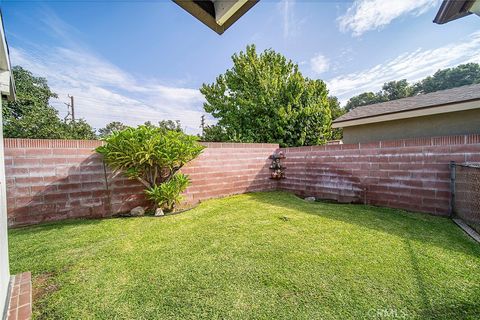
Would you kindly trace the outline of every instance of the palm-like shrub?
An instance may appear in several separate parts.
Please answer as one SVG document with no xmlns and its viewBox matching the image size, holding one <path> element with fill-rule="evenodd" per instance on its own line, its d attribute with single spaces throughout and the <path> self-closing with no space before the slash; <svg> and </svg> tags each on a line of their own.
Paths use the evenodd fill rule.
<svg viewBox="0 0 480 320">
<path fill-rule="evenodd" d="M 155 203 L 155 207 L 159 205 L 163 207 L 170 212 L 181 199 L 180 194 L 185 190 L 189 183 L 188 177 L 184 175 L 177 175 L 178 171 L 187 163 L 197 157 L 202 151 L 204 147 L 198 143 L 197 138 L 180 132 L 168 130 L 156 127 L 143 125 L 136 128 L 128 128 L 124 130 L 115 132 L 104 139 L 105 144 L 95 149 L 98 153 L 102 154 L 105 162 L 115 171 L 123 172 L 128 178 L 137 180 L 145 186 L 147 195 Z"/>
<path fill-rule="evenodd" d="M 187 176 L 181 173 L 178 173 L 169 180 L 159 185 L 156 185 L 152 188 L 146 190 L 147 197 L 155 203 L 159 207 L 164 209 L 168 212 L 172 211 L 183 198 L 181 194 L 185 191 L 189 184 L 189 180 Z"/>
</svg>

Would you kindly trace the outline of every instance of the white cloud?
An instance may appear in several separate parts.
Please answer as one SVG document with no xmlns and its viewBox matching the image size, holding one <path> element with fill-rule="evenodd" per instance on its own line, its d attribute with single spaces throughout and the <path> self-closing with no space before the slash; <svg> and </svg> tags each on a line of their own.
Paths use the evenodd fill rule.
<svg viewBox="0 0 480 320">
<path fill-rule="evenodd" d="M 391 1 L 379 0 L 356 0 L 351 7 L 349 7 L 346 13 L 338 18 L 337 20 L 342 31 L 351 31 L 354 36 L 358 36 L 368 31 L 378 29 L 387 25 L 397 18 L 405 14 L 420 15 L 438 4 L 439 0 L 395 0 Z"/>
<path fill-rule="evenodd" d="M 294 10 L 295 0 L 281 0 L 281 2 L 279 2 L 279 7 L 281 11 L 283 20 L 283 35 L 285 39 L 290 37 L 297 33 L 296 32 L 298 25 L 296 21 L 295 16 Z"/>
<path fill-rule="evenodd" d="M 329 61 L 326 57 L 321 54 L 316 54 L 315 56 L 310 59 L 310 64 L 311 68 L 316 74 L 320 74 L 323 73 L 329 69 Z"/>
<path fill-rule="evenodd" d="M 129 125 L 137 125 L 149 120 L 153 122 L 166 119 L 179 120 L 189 133 L 199 132 L 200 118 L 203 113 L 203 97 L 198 89 L 171 86 L 154 79 L 143 79 L 132 75 L 114 65 L 88 48 L 83 43 L 71 41 L 76 38 L 64 33 L 69 30 L 61 19 L 48 13 L 44 23 L 43 27 L 50 29 L 53 34 L 60 38 L 67 37 L 62 46 L 54 47 L 37 46 L 29 44 L 24 47 L 11 47 L 11 56 L 13 65 L 20 65 L 39 76 L 45 77 L 53 91 L 59 95 L 59 99 L 50 101 L 60 112 L 61 117 L 66 114 L 66 107 L 64 103 L 68 101 L 67 94 L 75 96 L 75 112 L 78 117 L 84 117 L 94 128 L 100 128 L 110 121 L 120 121 Z"/>
<path fill-rule="evenodd" d="M 333 95 L 338 96 L 343 103 L 351 97 L 362 92 L 369 91 L 378 91 L 385 82 L 395 80 L 406 79 L 411 82 L 417 81 L 441 69 L 469 62 L 475 62 L 480 63 L 480 32 L 475 32 L 458 42 L 449 44 L 438 48 L 425 50 L 421 48 L 412 52 L 406 52 L 391 60 L 364 70 L 357 72 L 339 76 L 327 81 L 328 87 Z"/>
</svg>

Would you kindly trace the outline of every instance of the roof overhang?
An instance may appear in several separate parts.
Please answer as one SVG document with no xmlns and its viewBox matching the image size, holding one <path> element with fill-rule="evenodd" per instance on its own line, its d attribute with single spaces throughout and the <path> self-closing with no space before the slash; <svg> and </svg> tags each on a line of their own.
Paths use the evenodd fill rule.
<svg viewBox="0 0 480 320">
<path fill-rule="evenodd" d="M 472 101 L 427 107 L 406 111 L 367 117 L 335 122 L 332 123 L 332 128 L 342 128 L 389 121 L 428 116 L 446 113 L 476 109 L 480 109 L 480 100 L 472 100 Z"/>
<path fill-rule="evenodd" d="M 172 0 L 177 4 L 196 18 L 220 35 L 225 31 L 251 8 L 260 0 Z"/>
<path fill-rule="evenodd" d="M 13 77 L 11 69 L 8 46 L 6 40 L 3 23 L 3 19 L 0 11 L 0 93 L 2 97 L 5 97 L 9 100 L 15 100 L 15 86 Z"/>
<path fill-rule="evenodd" d="M 480 15 L 480 0 L 444 0 L 441 5 L 439 10 L 433 22 L 439 24 L 444 24 L 457 19 L 464 17 L 473 13 Z"/>
</svg>

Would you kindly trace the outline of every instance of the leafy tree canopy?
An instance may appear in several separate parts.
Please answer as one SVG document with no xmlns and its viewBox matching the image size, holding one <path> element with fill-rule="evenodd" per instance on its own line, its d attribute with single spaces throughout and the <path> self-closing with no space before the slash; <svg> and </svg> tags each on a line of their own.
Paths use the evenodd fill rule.
<svg viewBox="0 0 480 320">
<path fill-rule="evenodd" d="M 365 92 L 360 94 L 349 99 L 348 103 L 347 101 L 345 108 L 347 112 L 359 106 L 362 106 L 381 102 L 378 94 L 371 92 Z"/>
<path fill-rule="evenodd" d="M 94 129 L 83 119 L 76 119 L 74 122 L 72 121 L 65 123 L 65 130 L 62 139 L 68 139 L 89 140 L 93 140 L 97 139 Z"/>
<path fill-rule="evenodd" d="M 480 64 L 476 63 L 469 63 L 467 64 L 463 64 L 453 68 L 449 68 L 437 71 L 434 75 L 427 77 L 413 86 L 414 92 L 417 93 L 427 93 L 472 84 L 480 83 Z"/>
<path fill-rule="evenodd" d="M 328 91 L 324 82 L 320 80 L 312 80 L 303 76 L 298 69 L 298 65 L 287 59 L 282 55 L 270 49 L 258 54 L 254 45 L 248 45 L 246 50 L 232 56 L 233 67 L 217 77 L 215 82 L 211 84 L 203 84 L 200 90 L 205 97 L 204 109 L 218 120 L 217 125 L 205 127 L 203 139 L 207 141 L 265 142 L 278 143 L 283 146 L 315 145 L 324 143 L 331 138 L 331 123 L 332 117 L 329 103 L 327 97 Z"/>
<path fill-rule="evenodd" d="M 228 136 L 226 132 L 225 128 L 219 125 L 206 125 L 203 130 L 203 134 L 201 137 L 202 141 L 212 142 L 231 141 Z"/>
<path fill-rule="evenodd" d="M 165 130 L 180 132 L 183 132 L 181 125 L 179 120 L 161 120 L 155 125 L 150 121 L 146 121 L 143 125 L 152 128 L 159 128 Z M 104 138 L 110 135 L 114 132 L 121 131 L 130 127 L 118 121 L 114 121 L 109 123 L 103 128 L 99 129 L 99 137 Z"/>
<path fill-rule="evenodd" d="M 331 111 L 331 115 L 333 120 L 337 118 L 346 113 L 346 109 L 341 107 L 338 98 L 333 96 L 329 96 L 328 99 L 329 106 Z M 338 129 L 332 129 L 332 137 L 330 137 L 334 140 L 338 140 L 342 139 L 343 135 L 343 132 L 341 128 L 336 128 Z"/>
<path fill-rule="evenodd" d="M 104 138 L 110 135 L 114 132 L 119 131 L 121 131 L 128 128 L 129 126 L 126 125 L 121 122 L 117 121 L 113 121 L 113 122 L 108 123 L 105 127 L 98 130 L 100 139 L 101 138 Z"/>
<path fill-rule="evenodd" d="M 17 101 L 4 103 L 2 109 L 4 128 L 4 136 L 11 138 L 33 138 L 56 139 L 95 139 L 95 133 L 91 126 L 82 119 L 74 122 L 64 122 L 58 116 L 58 111 L 48 104 L 51 98 L 57 98 L 57 96 L 49 87 L 45 78 L 35 76 L 27 70 L 19 66 L 14 66 L 13 71 L 16 85 Z"/>
<path fill-rule="evenodd" d="M 178 120 L 172 121 L 174 120 L 162 120 L 158 122 L 157 125 L 153 124 L 149 121 L 145 122 L 144 126 L 145 125 L 151 127 L 155 127 L 166 130 L 179 132 L 183 132 L 180 121 Z"/>
<path fill-rule="evenodd" d="M 384 84 L 381 91 L 379 100 L 389 101 L 404 98 L 413 95 L 413 88 L 411 87 L 406 79 L 403 79 L 398 81 L 391 81 Z"/>
<path fill-rule="evenodd" d="M 350 98 L 345 107 L 347 111 L 357 107 L 367 105 L 393 100 L 399 99 L 415 95 L 433 92 L 448 89 L 465 85 L 480 83 L 480 65 L 477 63 L 470 63 L 460 65 L 456 67 L 439 70 L 435 74 L 424 79 L 412 85 L 409 84 L 407 80 L 393 81 L 385 83 L 380 91 L 376 93 L 370 92 L 365 92 Z"/>
</svg>

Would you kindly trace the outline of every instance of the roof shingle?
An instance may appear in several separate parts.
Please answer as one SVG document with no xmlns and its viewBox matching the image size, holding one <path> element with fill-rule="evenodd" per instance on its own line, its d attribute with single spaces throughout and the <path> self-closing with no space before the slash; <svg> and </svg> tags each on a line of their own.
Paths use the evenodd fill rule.
<svg viewBox="0 0 480 320">
<path fill-rule="evenodd" d="M 336 119 L 335 123 L 363 118 L 372 117 L 385 114 L 396 113 L 418 109 L 443 105 L 462 102 L 472 100 L 480 99 L 480 84 L 475 84 L 429 93 L 396 100 L 359 107 L 356 108 Z"/>
</svg>

